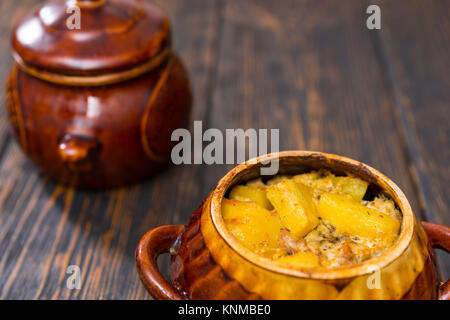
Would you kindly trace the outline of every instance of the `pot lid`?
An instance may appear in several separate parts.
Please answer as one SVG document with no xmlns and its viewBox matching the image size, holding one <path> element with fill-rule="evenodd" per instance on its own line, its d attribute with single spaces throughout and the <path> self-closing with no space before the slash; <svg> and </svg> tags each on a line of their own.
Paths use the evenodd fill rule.
<svg viewBox="0 0 450 320">
<path fill-rule="evenodd" d="M 167 16 L 157 7 L 146 0 L 72 0 L 60 2 L 48 2 L 23 19 L 13 31 L 12 36 L 12 44 L 14 57 L 19 64 L 66 74 L 96 74 L 116 70 L 123 70 L 144 62 L 158 55 L 170 46 L 170 25 Z"/>
</svg>

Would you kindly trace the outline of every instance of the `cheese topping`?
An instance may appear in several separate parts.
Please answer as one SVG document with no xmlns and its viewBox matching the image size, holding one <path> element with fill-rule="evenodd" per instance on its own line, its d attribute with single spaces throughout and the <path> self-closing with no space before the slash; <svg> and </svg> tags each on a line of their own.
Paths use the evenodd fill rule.
<svg viewBox="0 0 450 320">
<path fill-rule="evenodd" d="M 294 176 L 279 175 L 265 182 L 259 178 L 234 187 L 229 194 L 229 199 L 223 199 L 222 210 L 225 223 L 230 231 L 242 244 L 258 254 L 284 263 L 308 267 L 335 267 L 363 262 L 384 253 L 395 241 L 399 232 L 402 215 L 393 201 L 384 194 L 380 194 L 369 200 L 363 199 L 367 191 L 368 183 L 356 177 L 336 176 L 328 171 L 315 171 Z"/>
</svg>

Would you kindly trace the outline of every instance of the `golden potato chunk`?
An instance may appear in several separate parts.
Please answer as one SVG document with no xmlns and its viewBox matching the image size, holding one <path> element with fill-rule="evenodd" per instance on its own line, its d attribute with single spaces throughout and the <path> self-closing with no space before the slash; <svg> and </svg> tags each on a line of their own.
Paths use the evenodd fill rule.
<svg viewBox="0 0 450 320">
<path fill-rule="evenodd" d="M 248 186 L 240 185 L 236 185 L 231 191 L 229 197 L 231 199 L 239 200 L 244 201 L 252 201 L 264 208 L 272 211 L 273 207 L 269 201 L 266 196 L 266 192 L 265 188 Z"/>
<path fill-rule="evenodd" d="M 340 193 L 349 194 L 353 197 L 354 200 L 360 202 L 363 198 L 366 192 L 369 183 L 358 178 L 350 177 L 335 177 L 335 184 Z"/>
<path fill-rule="evenodd" d="M 273 215 L 267 210 L 253 202 L 247 202 L 236 200 L 223 199 L 222 204 L 222 214 L 226 225 L 229 231 L 246 247 L 260 254 L 264 254 L 264 251 L 272 251 L 278 247 L 278 240 L 280 231 L 282 227 L 280 220 L 277 216 Z"/>
<path fill-rule="evenodd" d="M 319 222 L 317 215 L 317 210 L 312 198 L 312 191 L 305 185 L 296 183 L 292 180 L 284 180 L 267 188 L 266 193 L 269 200 L 272 204 L 279 215 L 282 223 L 285 228 L 289 229 L 293 237 L 301 238 L 317 226 Z"/>
<path fill-rule="evenodd" d="M 321 171 L 321 173 L 313 171 L 315 172 L 306 173 L 294 176 L 293 179 L 296 183 L 301 183 L 315 189 L 315 194 L 320 194 L 324 192 L 329 192 L 349 194 L 357 201 L 361 201 L 365 194 L 368 186 L 367 182 L 355 177 L 341 176 L 336 177 L 335 175 L 326 171 L 325 172 Z"/>
<path fill-rule="evenodd" d="M 306 252 L 298 252 L 294 254 L 284 256 L 278 259 L 277 260 L 277 261 L 302 267 L 315 267 L 320 266 L 319 257 L 314 253 L 310 251 Z"/>
<path fill-rule="evenodd" d="M 357 236 L 373 239 L 377 238 L 381 239 L 390 240 L 394 239 L 398 233 L 400 225 L 399 221 L 375 209 L 369 208 L 357 202 L 348 196 L 344 195 L 329 193 L 325 193 L 321 195 L 318 206 L 318 213 L 320 217 L 328 222 L 342 232 Z"/>
</svg>

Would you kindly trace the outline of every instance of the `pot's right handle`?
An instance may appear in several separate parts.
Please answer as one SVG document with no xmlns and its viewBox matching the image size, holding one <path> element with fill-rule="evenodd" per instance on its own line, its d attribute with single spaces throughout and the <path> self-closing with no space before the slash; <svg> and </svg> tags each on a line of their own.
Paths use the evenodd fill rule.
<svg viewBox="0 0 450 320">
<path fill-rule="evenodd" d="M 136 264 L 141 279 L 145 287 L 154 298 L 160 300 L 185 300 L 184 296 L 170 283 L 165 278 L 158 269 L 157 263 L 157 259 L 160 254 L 168 252 L 180 233 L 182 232 L 183 226 L 179 225 L 163 225 L 149 230 L 141 239 L 136 250 Z"/>
<path fill-rule="evenodd" d="M 450 252 L 450 228 L 446 226 L 438 224 L 427 222 L 422 222 L 422 225 L 425 230 L 433 248 L 439 248 L 445 250 L 446 252 Z M 439 291 L 439 300 L 450 300 L 450 280 L 448 280 L 440 286 Z"/>
</svg>

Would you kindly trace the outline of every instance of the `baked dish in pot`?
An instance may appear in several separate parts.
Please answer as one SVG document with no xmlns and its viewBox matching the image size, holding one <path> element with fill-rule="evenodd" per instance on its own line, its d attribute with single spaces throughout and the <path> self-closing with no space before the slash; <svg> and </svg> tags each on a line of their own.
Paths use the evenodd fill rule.
<svg viewBox="0 0 450 320">
<path fill-rule="evenodd" d="M 154 298 L 161 299 L 449 299 L 449 282 L 440 283 L 432 247 L 450 250 L 450 228 L 417 220 L 404 194 L 391 180 L 375 169 L 352 159 L 325 153 L 305 151 L 287 151 L 256 158 L 234 168 L 223 177 L 200 206 L 192 215 L 186 227 L 170 225 L 153 228 L 143 236 L 136 250 L 136 263 L 143 284 Z M 170 282 L 162 276 L 156 263 L 157 256 L 165 252 L 171 253 Z M 279 174 L 274 177 L 260 177 L 260 170 L 268 160 L 279 161 Z"/>
</svg>

